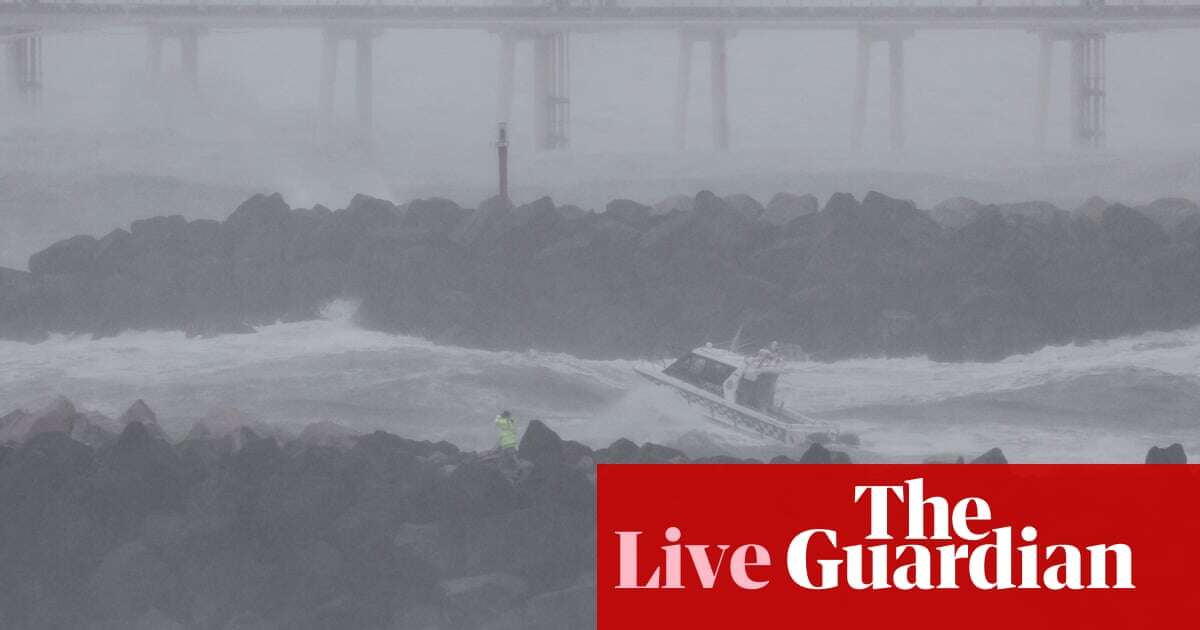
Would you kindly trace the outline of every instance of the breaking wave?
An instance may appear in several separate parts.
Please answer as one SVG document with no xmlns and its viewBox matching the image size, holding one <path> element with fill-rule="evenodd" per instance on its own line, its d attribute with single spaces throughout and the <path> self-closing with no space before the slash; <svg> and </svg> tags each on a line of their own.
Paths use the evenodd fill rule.
<svg viewBox="0 0 1200 630">
<path fill-rule="evenodd" d="M 180 433 L 215 406 L 233 406 L 265 422 L 296 428 L 313 421 L 330 420 L 361 430 L 380 428 L 414 437 L 449 440 L 475 449 L 489 446 L 493 438 L 490 419 L 497 409 L 508 408 L 522 418 L 541 417 L 569 438 L 602 445 L 618 437 L 691 445 L 706 441 L 733 448 L 746 446 L 734 437 L 704 425 L 667 391 L 641 384 L 632 373 L 633 361 L 591 361 L 557 353 L 485 351 L 438 345 L 423 339 L 360 329 L 353 324 L 354 303 L 339 301 L 327 306 L 320 320 L 264 326 L 255 334 L 189 339 L 179 332 L 127 332 L 107 339 L 57 335 L 37 345 L 0 341 L 0 408 L 9 409 L 48 395 L 63 394 L 85 407 L 115 415 L 134 398 L 145 398 L 160 414 L 169 430 Z M 992 363 L 939 363 L 923 358 L 845 360 L 833 363 L 795 362 L 780 383 L 780 397 L 790 409 L 836 422 L 863 439 L 861 459 L 911 461 L 939 454 L 974 454 L 998 445 L 1015 461 L 1139 461 L 1151 444 L 1181 441 L 1190 452 L 1200 452 L 1200 328 L 1147 334 L 1078 346 L 1051 347 Z"/>
</svg>

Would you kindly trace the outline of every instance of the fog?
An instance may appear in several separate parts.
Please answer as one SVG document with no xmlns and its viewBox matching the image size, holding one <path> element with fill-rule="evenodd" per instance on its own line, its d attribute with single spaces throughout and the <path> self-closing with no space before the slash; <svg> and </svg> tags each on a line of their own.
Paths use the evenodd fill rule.
<svg viewBox="0 0 1200 630">
<path fill-rule="evenodd" d="M 850 150 L 858 38 L 853 30 L 740 29 L 728 32 L 729 151 L 715 151 L 708 43 L 694 46 L 686 150 L 673 148 L 679 29 L 583 30 L 569 34 L 570 147 L 536 152 L 532 43 L 518 43 L 510 139 L 511 198 L 496 197 L 500 36 L 489 29 L 379 28 L 373 43 L 373 127 L 356 122 L 354 42 L 340 44 L 333 120 L 320 115 L 321 28 L 208 28 L 200 34 L 198 81 L 185 79 L 179 38 L 166 37 L 160 73 L 148 72 L 148 28 L 116 23 L 42 33 L 42 91 L 30 100 L 7 62 L 0 112 L 0 628 L 185 629 L 285 628 L 554 630 L 595 627 L 596 464 L 773 461 L 789 463 L 1044 462 L 1182 463 L 1200 447 L 1200 206 L 1200 50 L 1196 29 L 1107 33 L 1104 146 L 1073 148 L 1068 108 L 1068 42 L 1054 44 L 1047 146 L 1035 146 L 1040 34 L 1023 30 L 918 30 L 904 43 L 906 148 L 890 149 L 888 46 L 873 46 L 864 150 Z M 16 50 L 7 21 L 14 3 L 0 1 L 0 54 Z M 981 6 L 972 0 L 918 0 L 920 4 Z"/>
<path fill-rule="evenodd" d="M 1108 140 L 1104 150 L 1079 152 L 1069 148 L 1066 102 L 1067 45 L 1056 45 L 1048 150 L 1038 153 L 1033 143 L 1037 37 L 1021 31 L 921 31 L 906 43 L 908 149 L 900 156 L 887 148 L 887 47 L 874 46 L 865 153 L 848 152 L 856 43 L 852 31 L 738 31 L 729 43 L 729 103 L 733 150 L 726 155 L 712 151 L 707 49 L 702 43 L 695 49 L 687 152 L 670 150 L 678 39 L 671 30 L 574 33 L 571 38 L 571 147 L 542 154 L 531 149 L 531 50 L 527 41 L 518 46 L 512 133 L 513 187 L 517 201 L 549 193 L 556 201 L 595 208 L 618 196 L 652 203 L 665 196 L 710 188 L 720 193 L 747 192 L 762 199 L 781 190 L 819 194 L 876 189 L 930 206 L 949 196 L 972 196 L 991 202 L 1040 199 L 1072 207 L 1093 194 L 1112 200 L 1145 201 L 1158 196 L 1200 197 L 1200 165 L 1194 148 L 1200 138 L 1200 78 L 1172 60 L 1196 58 L 1200 45 L 1191 31 L 1115 34 L 1108 38 Z M 375 127 L 364 142 L 353 121 L 353 43 L 341 45 L 334 127 L 319 125 L 317 95 L 321 34 L 316 30 L 213 29 L 200 38 L 200 91 L 194 95 L 179 75 L 179 50 L 173 39 L 165 44 L 161 80 L 153 85 L 145 76 L 145 29 L 113 27 L 48 35 L 44 40 L 44 96 L 36 111 L 11 99 L 4 100 L 1 207 L 5 223 L 0 264 L 24 268 L 25 256 L 56 239 L 80 231 L 103 232 L 137 217 L 167 212 L 220 218 L 250 191 L 280 191 L 292 205 L 341 207 L 354 192 L 400 200 L 437 194 L 470 205 L 493 193 L 498 36 L 473 30 L 390 30 L 375 40 Z M 170 208 L 130 176 L 174 177 L 168 186 L 198 187 Z M 83 189 L 57 202 L 63 186 Z M 34 210 L 35 201 L 50 198 L 50 208 Z"/>
</svg>

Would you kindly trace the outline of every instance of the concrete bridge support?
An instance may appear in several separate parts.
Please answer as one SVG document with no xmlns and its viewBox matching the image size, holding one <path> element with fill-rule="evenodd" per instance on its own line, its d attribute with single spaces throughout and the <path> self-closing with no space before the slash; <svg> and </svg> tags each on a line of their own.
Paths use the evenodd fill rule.
<svg viewBox="0 0 1200 630">
<path fill-rule="evenodd" d="M 857 50 L 855 88 L 851 137 L 852 149 L 856 151 L 862 150 L 864 141 L 869 83 L 871 52 L 873 39 L 868 33 L 859 30 L 857 40 Z"/>
<path fill-rule="evenodd" d="M 377 32 L 372 29 L 356 29 L 350 30 L 326 29 L 322 38 L 319 97 L 321 115 L 326 125 L 332 122 L 335 112 L 336 81 L 340 46 L 342 41 L 348 40 L 354 43 L 355 106 L 356 120 L 361 130 L 368 131 L 372 128 L 374 115 L 373 109 L 374 87 L 373 58 L 373 43 Z"/>
<path fill-rule="evenodd" d="M 1072 138 L 1074 145 L 1080 147 L 1097 147 L 1103 145 L 1106 133 L 1106 89 L 1105 80 L 1106 60 L 1105 47 L 1106 39 L 1104 33 L 1077 33 L 1070 38 L 1071 50 L 1070 98 Z"/>
<path fill-rule="evenodd" d="M 42 45 L 42 39 L 35 35 L 13 39 L 7 43 L 7 52 L 10 82 L 14 92 L 23 100 L 34 106 L 41 101 L 43 68 Z"/>
<path fill-rule="evenodd" d="M 521 41 L 530 41 L 532 46 L 532 124 L 535 149 L 541 151 L 564 147 L 569 144 L 570 115 L 570 57 L 568 32 L 562 31 L 522 30 L 503 31 L 499 32 L 500 40 L 497 91 L 496 115 L 500 123 L 509 123 L 512 114 L 517 46 Z"/>
<path fill-rule="evenodd" d="M 893 151 L 903 151 L 905 143 L 905 119 L 904 56 L 903 39 L 899 37 L 894 37 L 888 40 L 889 48 L 890 72 L 890 108 L 889 112 L 890 130 L 890 143 Z"/>
<path fill-rule="evenodd" d="M 851 136 L 851 147 L 857 151 L 863 149 L 867 112 L 871 52 L 875 42 L 884 42 L 888 43 L 889 59 L 889 117 L 890 129 L 889 138 L 892 151 L 902 151 L 906 142 L 905 119 L 905 81 L 904 42 L 911 37 L 911 31 L 877 31 L 859 30 L 858 35 L 856 77 Z"/>
<path fill-rule="evenodd" d="M 158 80 L 162 70 L 162 58 L 165 39 L 162 29 L 152 28 L 147 29 L 145 73 L 153 82 Z"/>
<path fill-rule="evenodd" d="M 189 28 L 182 31 L 179 36 L 180 44 L 180 54 L 182 73 L 188 85 L 194 88 L 198 88 L 199 76 L 199 34 L 197 29 Z"/>
<path fill-rule="evenodd" d="M 1037 110 L 1035 132 L 1035 142 L 1039 149 L 1045 148 L 1048 136 L 1048 125 L 1051 82 L 1053 59 L 1054 37 L 1048 33 L 1041 33 L 1040 38 L 1037 92 Z"/>
<path fill-rule="evenodd" d="M 324 123 L 328 124 L 332 121 L 335 107 L 335 95 L 338 53 L 340 41 L 338 37 L 327 30 L 322 35 L 322 54 L 321 59 L 319 96 L 321 117 Z"/>
<path fill-rule="evenodd" d="M 536 150 L 548 150 L 567 146 L 569 142 L 569 38 L 566 32 L 537 33 L 533 37 L 534 136 Z"/>
<path fill-rule="evenodd" d="M 161 75 L 164 44 L 167 39 L 173 39 L 178 42 L 180 54 L 180 72 L 189 87 L 198 91 L 199 83 L 199 41 L 203 31 L 201 27 L 189 26 L 166 28 L 150 27 L 147 33 L 147 44 L 146 71 L 153 81 Z"/>
<path fill-rule="evenodd" d="M 517 37 L 511 33 L 501 33 L 498 78 L 497 101 L 497 122 L 506 124 L 510 122 L 514 97 L 514 89 Z"/>
<path fill-rule="evenodd" d="M 373 123 L 373 35 L 369 33 L 360 33 L 355 37 L 356 51 L 355 63 L 356 97 L 356 110 L 359 127 L 364 130 L 369 130 Z"/>
<path fill-rule="evenodd" d="M 675 113 L 673 143 L 675 150 L 682 151 L 686 146 L 686 141 L 689 105 L 691 69 L 692 69 L 692 56 L 694 40 L 688 32 L 681 32 L 679 38 L 680 46 L 678 62 L 675 101 Z"/>
<path fill-rule="evenodd" d="M 680 33 L 680 47 L 677 74 L 673 146 L 678 150 L 685 149 L 688 124 L 693 49 L 696 42 L 700 41 L 708 43 L 710 55 L 710 74 L 713 145 L 718 151 L 727 151 L 730 145 L 730 126 L 728 112 L 728 66 L 727 43 L 730 33 L 724 30 L 698 32 L 685 30 Z"/>
<path fill-rule="evenodd" d="M 720 151 L 727 151 L 729 147 L 729 136 L 727 70 L 726 36 L 724 32 L 718 32 L 712 36 L 710 43 L 712 108 L 714 147 Z"/>
</svg>

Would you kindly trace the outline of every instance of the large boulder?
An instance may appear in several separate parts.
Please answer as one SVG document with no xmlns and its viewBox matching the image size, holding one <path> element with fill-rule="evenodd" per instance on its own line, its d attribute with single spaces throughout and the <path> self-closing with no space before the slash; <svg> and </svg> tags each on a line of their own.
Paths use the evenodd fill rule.
<svg viewBox="0 0 1200 630">
<path fill-rule="evenodd" d="M 1102 240 L 1120 252 L 1130 256 L 1139 256 L 1165 244 L 1168 240 L 1164 229 L 1142 214 L 1126 206 L 1118 205 L 1107 206 L 1099 216 Z"/>
<path fill-rule="evenodd" d="M 1200 216 L 1200 208 L 1192 200 L 1180 198 L 1160 198 L 1146 205 L 1137 207 L 1138 212 L 1154 221 L 1168 233 L 1174 232 L 1184 225 L 1195 222 Z"/>
<path fill-rule="evenodd" d="M 931 217 L 946 229 L 954 230 L 966 225 L 975 219 L 983 205 L 976 200 L 964 197 L 954 197 L 943 201 L 934 206 L 930 211 Z"/>
<path fill-rule="evenodd" d="M 91 271 L 97 248 L 97 242 L 94 237 L 83 235 L 69 238 L 58 242 L 43 250 L 32 255 L 29 260 L 29 268 L 31 273 L 36 275 L 80 273 L 86 273 Z"/>
<path fill-rule="evenodd" d="M 537 466 L 561 466 L 564 462 L 564 442 L 555 432 L 550 429 L 540 420 L 535 419 L 530 422 L 521 439 L 518 449 L 518 453 L 521 458 L 532 462 Z"/>
<path fill-rule="evenodd" d="M 1008 461 L 1001 449 L 997 448 L 992 448 L 981 455 L 973 459 L 968 463 L 972 464 L 1008 464 Z"/>
<path fill-rule="evenodd" d="M 167 439 L 166 433 L 159 423 L 157 415 L 144 400 L 138 399 L 123 413 L 118 420 L 119 425 L 122 429 L 132 423 L 138 423 L 148 431 L 152 437 L 163 440 Z"/>
<path fill-rule="evenodd" d="M 338 423 L 326 420 L 310 423 L 305 426 L 297 438 L 297 441 L 307 446 L 314 446 L 327 447 L 345 450 L 352 448 L 356 442 L 356 434 L 350 429 Z"/>
<path fill-rule="evenodd" d="M 495 196 L 484 201 L 474 212 L 462 219 L 450 234 L 450 238 L 454 243 L 466 247 L 473 246 L 513 209 L 511 202 L 506 198 Z"/>
<path fill-rule="evenodd" d="M 763 205 L 751 196 L 743 193 L 737 193 L 723 198 L 723 201 L 730 207 L 741 214 L 746 218 L 750 220 L 756 220 L 763 214 L 765 209 Z"/>
<path fill-rule="evenodd" d="M 1187 456 L 1181 443 L 1175 443 L 1165 447 L 1152 446 L 1147 453 L 1145 460 L 1145 464 L 1187 464 Z"/>
<path fill-rule="evenodd" d="M 611 218 L 628 225 L 641 228 L 647 225 L 654 211 L 651 207 L 626 199 L 616 199 L 607 204 L 604 216 Z"/>
<path fill-rule="evenodd" d="M 849 456 L 845 452 L 831 450 L 818 443 L 813 443 L 807 448 L 798 461 L 801 464 L 846 464 L 851 463 Z"/>
<path fill-rule="evenodd" d="M 34 411 L 14 410 L 0 419 L 0 444 L 9 443 L 26 443 L 38 435 L 45 433 L 56 433 L 67 435 L 72 433 L 79 416 L 73 404 L 64 397 L 59 396 L 37 404 Z"/>
<path fill-rule="evenodd" d="M 796 195 L 789 193 L 779 193 L 771 198 L 763 212 L 758 216 L 759 220 L 774 226 L 782 226 L 798 218 L 819 212 L 819 202 L 814 195 Z"/>
<path fill-rule="evenodd" d="M 401 223 L 404 228 L 427 231 L 432 234 L 441 235 L 447 235 L 470 213 L 462 208 L 452 201 L 440 198 L 417 199 L 406 205 Z"/>
</svg>

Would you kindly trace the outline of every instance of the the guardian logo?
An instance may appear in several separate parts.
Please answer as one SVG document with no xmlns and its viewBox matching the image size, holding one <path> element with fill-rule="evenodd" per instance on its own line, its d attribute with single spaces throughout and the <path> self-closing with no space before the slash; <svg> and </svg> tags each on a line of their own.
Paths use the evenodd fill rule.
<svg viewBox="0 0 1200 630">
<path fill-rule="evenodd" d="M 1034 524 L 993 526 L 991 506 L 981 497 L 969 497 L 951 504 L 945 497 L 925 495 L 924 478 L 912 478 L 899 485 L 854 485 L 853 502 L 869 508 L 868 534 L 862 540 L 879 543 L 839 546 L 839 531 L 832 529 L 807 529 L 793 536 L 786 548 L 773 550 L 762 544 L 687 544 L 680 526 L 668 526 L 662 535 L 666 543 L 643 548 L 642 531 L 611 531 L 619 539 L 618 590 L 706 589 L 732 586 L 746 591 L 768 587 L 775 559 L 783 557 L 790 582 L 803 589 L 822 590 L 845 588 L 856 590 L 934 590 L 972 588 L 982 590 L 1026 589 L 1035 590 L 1134 589 L 1132 548 L 1125 543 L 1093 544 L 1081 548 L 1070 544 L 1042 544 Z M 895 508 L 906 510 L 906 525 L 901 532 L 891 530 L 889 516 Z"/>
</svg>

